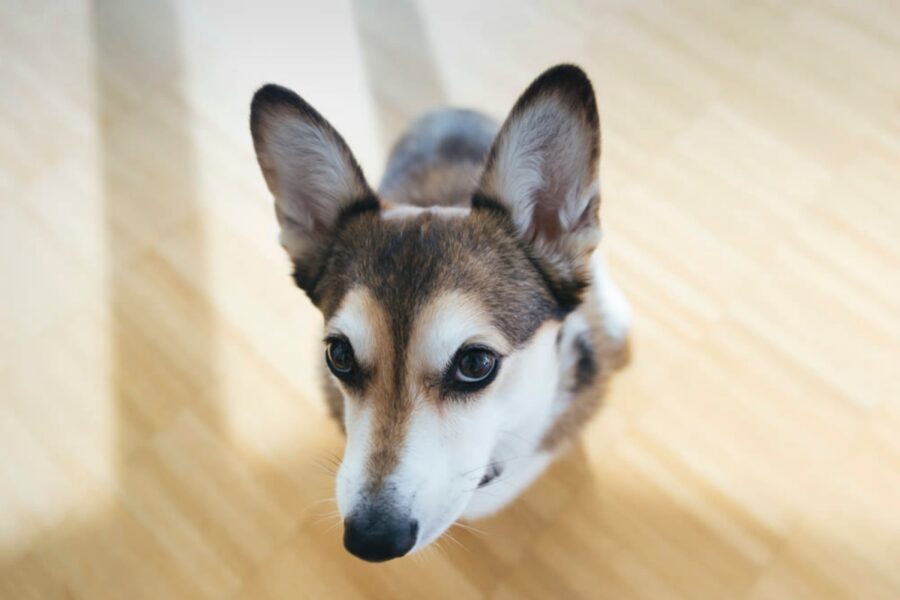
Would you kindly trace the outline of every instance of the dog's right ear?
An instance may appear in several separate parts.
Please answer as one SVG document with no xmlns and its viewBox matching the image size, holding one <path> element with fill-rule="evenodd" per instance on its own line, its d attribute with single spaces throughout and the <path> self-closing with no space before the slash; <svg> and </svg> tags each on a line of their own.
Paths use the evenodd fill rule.
<svg viewBox="0 0 900 600">
<path fill-rule="evenodd" d="M 257 158 L 269 189 L 275 197 L 276 215 L 281 228 L 280 240 L 298 270 L 311 275 L 316 269 L 317 251 L 344 210 L 360 201 L 378 205 L 360 167 L 344 140 L 324 118 L 297 94 L 280 86 L 268 84 L 257 91 L 252 101 L 250 125 Z M 298 282 L 304 287 L 301 277 Z"/>
</svg>

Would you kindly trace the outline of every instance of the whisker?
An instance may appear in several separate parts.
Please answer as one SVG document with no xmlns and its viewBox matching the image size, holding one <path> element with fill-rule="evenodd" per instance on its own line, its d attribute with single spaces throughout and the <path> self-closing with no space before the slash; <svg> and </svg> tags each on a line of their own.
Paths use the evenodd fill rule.
<svg viewBox="0 0 900 600">
<path fill-rule="evenodd" d="M 337 470 L 334 466 L 327 464 L 323 462 L 319 459 L 312 459 L 313 465 L 317 467 L 320 471 L 333 477 L 337 475 Z"/>
<path fill-rule="evenodd" d="M 328 533 L 337 527 L 337 526 L 342 524 L 342 522 L 339 516 L 339 514 L 336 519 L 329 527 L 324 530 L 323 534 Z"/>
<path fill-rule="evenodd" d="M 447 557 L 447 551 L 443 544 L 444 537 L 442 536 L 435 540 L 431 546 L 434 550 L 434 553 L 439 554 L 438 558 L 442 559 Z"/>
<path fill-rule="evenodd" d="M 512 461 L 521 459 L 531 457 L 531 453 L 527 454 L 524 454 L 503 459 L 493 460 L 486 464 L 466 471 L 460 474 L 462 478 L 474 472 L 482 470 L 492 466 L 498 467 L 506 464 Z"/>
<path fill-rule="evenodd" d="M 475 488 L 466 491 L 468 492 L 482 494 L 495 498 L 503 498 L 500 495 L 487 492 L 482 488 Z"/>
<path fill-rule="evenodd" d="M 462 522 L 458 521 L 454 523 L 454 526 L 457 526 L 464 530 L 470 531 L 476 534 L 483 535 L 487 535 L 487 532 Z"/>
<path fill-rule="evenodd" d="M 520 440 L 529 445 L 534 446 L 538 442 L 538 438 L 531 439 L 513 431 L 507 430 L 500 430 L 497 432 L 514 437 Z"/>
<path fill-rule="evenodd" d="M 449 530 L 444 533 L 444 537 L 454 543 L 465 551 L 471 553 L 471 551 L 451 534 Z"/>
<path fill-rule="evenodd" d="M 333 509 L 326 512 L 313 515 L 314 516 L 319 518 L 324 517 L 329 517 L 340 516 L 339 510 Z"/>
<path fill-rule="evenodd" d="M 307 510 L 327 502 L 331 503 L 336 504 L 336 499 L 330 496 L 329 497 L 325 497 L 318 500 L 314 501 L 307 505 Z"/>
<path fill-rule="evenodd" d="M 480 484 L 473 488 L 466 490 L 466 492 L 482 492 L 486 489 L 494 486 L 501 483 L 505 485 L 511 485 L 511 483 L 505 478 L 499 475 L 482 485 Z"/>
<path fill-rule="evenodd" d="M 493 479 L 487 483 L 482 486 L 480 486 L 476 489 L 484 490 L 486 488 L 492 487 L 498 484 L 511 485 L 511 483 L 505 478 L 501 476 L 498 476 Z"/>
<path fill-rule="evenodd" d="M 335 510 L 331 512 L 323 514 L 317 515 L 315 520 L 310 524 L 317 526 L 322 524 L 333 520 L 339 522 L 341 521 L 341 517 L 339 512 Z"/>
<path fill-rule="evenodd" d="M 419 554 L 421 560 L 421 564 L 426 564 L 434 558 L 436 550 L 434 544 L 430 544 L 421 550 Z"/>
</svg>

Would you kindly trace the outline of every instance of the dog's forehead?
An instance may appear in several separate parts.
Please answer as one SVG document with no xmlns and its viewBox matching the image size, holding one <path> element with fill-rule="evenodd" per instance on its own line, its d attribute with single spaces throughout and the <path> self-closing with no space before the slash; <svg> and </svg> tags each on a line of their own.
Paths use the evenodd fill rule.
<svg viewBox="0 0 900 600">
<path fill-rule="evenodd" d="M 466 307 L 478 306 L 483 318 L 504 335 L 512 347 L 524 342 L 542 322 L 554 315 L 555 303 L 540 276 L 516 240 L 494 220 L 463 212 L 406 211 L 402 216 L 379 213 L 361 214 L 349 222 L 335 236 L 323 274 L 317 286 L 317 292 L 321 298 L 320 307 L 329 321 L 345 302 L 345 296 L 353 289 L 364 288 L 371 302 L 377 303 L 395 344 L 406 346 L 418 316 L 436 301 L 450 297 L 467 298 Z M 439 306 L 451 306 L 446 301 Z"/>
<path fill-rule="evenodd" d="M 431 373 L 441 370 L 461 346 L 468 345 L 484 345 L 501 354 L 507 354 L 513 349 L 510 341 L 496 326 L 492 317 L 478 297 L 459 290 L 437 290 L 415 314 L 405 315 L 403 322 L 391 328 L 387 311 L 366 286 L 356 286 L 346 294 L 341 306 L 326 324 L 327 335 L 345 335 L 351 342 L 358 359 L 365 365 L 389 362 L 399 358 L 404 364 L 404 368 L 412 368 L 417 372 Z M 405 348 L 398 346 L 396 332 L 405 328 Z"/>
</svg>

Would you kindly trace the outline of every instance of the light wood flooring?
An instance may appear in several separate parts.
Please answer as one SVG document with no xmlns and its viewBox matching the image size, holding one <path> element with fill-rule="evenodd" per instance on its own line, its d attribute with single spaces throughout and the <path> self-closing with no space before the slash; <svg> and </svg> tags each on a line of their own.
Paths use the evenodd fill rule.
<svg viewBox="0 0 900 600">
<path fill-rule="evenodd" d="M 3 599 L 574 598 L 629 599 L 900 599 L 900 4 L 895 0 L 797 0 L 746 2 L 691 0 L 376 2 L 157 2 L 4 0 L 0 5 L 0 593 Z M 333 507 L 331 466 L 343 447 L 339 431 L 328 419 L 316 385 L 320 317 L 289 279 L 269 196 L 255 162 L 247 125 L 249 97 L 266 80 L 294 87 L 343 132 L 372 180 L 377 181 L 391 139 L 420 111 L 441 104 L 473 106 L 502 117 L 533 76 L 560 60 L 580 63 L 595 81 L 602 112 L 605 245 L 612 268 L 636 310 L 632 365 L 614 382 L 606 409 L 592 422 L 581 442 L 507 512 L 470 530 L 457 528 L 431 552 L 381 565 L 364 564 L 345 553 Z"/>
</svg>

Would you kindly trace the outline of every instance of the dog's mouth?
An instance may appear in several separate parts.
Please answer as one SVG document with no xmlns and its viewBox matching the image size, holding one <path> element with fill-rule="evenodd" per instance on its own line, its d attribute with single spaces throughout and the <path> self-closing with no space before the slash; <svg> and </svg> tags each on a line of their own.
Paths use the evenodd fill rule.
<svg viewBox="0 0 900 600">
<path fill-rule="evenodd" d="M 502 472 L 502 468 L 496 464 L 491 464 L 488 468 L 485 474 L 479 482 L 477 487 L 481 488 L 487 485 L 492 481 L 498 477 Z"/>
</svg>

